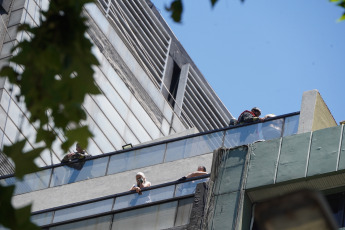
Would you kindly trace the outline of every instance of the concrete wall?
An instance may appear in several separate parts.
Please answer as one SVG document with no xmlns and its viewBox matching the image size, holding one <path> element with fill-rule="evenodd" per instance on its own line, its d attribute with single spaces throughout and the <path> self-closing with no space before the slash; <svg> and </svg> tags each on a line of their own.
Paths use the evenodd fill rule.
<svg viewBox="0 0 345 230">
<path fill-rule="evenodd" d="M 114 194 L 128 191 L 135 182 L 135 174 L 140 171 L 144 173 L 149 181 L 154 185 L 174 181 L 196 170 L 198 165 L 205 165 L 208 170 L 211 166 L 212 160 L 212 153 L 208 153 L 203 155 L 152 166 L 124 172 L 102 177 L 82 181 L 66 185 L 46 189 L 14 196 L 13 200 L 13 204 L 17 207 L 33 202 L 32 212 L 50 208 L 92 199 Z"/>
<path fill-rule="evenodd" d="M 268 198 L 304 188 L 321 190 L 326 190 L 344 186 L 345 176 L 345 144 L 344 125 L 313 131 L 268 141 L 254 143 L 247 146 L 242 146 L 231 149 L 219 149 L 214 152 L 213 163 L 212 162 L 211 186 L 208 200 L 206 224 L 207 229 L 240 229 L 245 226 L 243 229 L 248 229 L 248 222 L 242 222 L 243 215 L 248 221 L 248 203 L 258 202 Z"/>
<path fill-rule="evenodd" d="M 298 133 L 308 132 L 326 128 L 336 126 L 337 124 L 328 108 L 326 104 L 322 98 L 318 90 L 311 90 L 303 93 L 300 114 Z"/>
</svg>

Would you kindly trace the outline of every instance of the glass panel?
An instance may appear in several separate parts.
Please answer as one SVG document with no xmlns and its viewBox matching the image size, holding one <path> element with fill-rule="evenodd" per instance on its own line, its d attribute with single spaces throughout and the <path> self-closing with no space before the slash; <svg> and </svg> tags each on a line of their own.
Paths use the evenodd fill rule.
<svg viewBox="0 0 345 230">
<path fill-rule="evenodd" d="M 242 127 L 231 129 L 227 131 L 226 132 L 224 143 L 224 146 L 228 148 L 247 144 L 252 143 L 255 141 L 262 139 L 261 137 L 260 139 L 260 133 L 259 124 L 252 124 L 254 125 L 250 125 Z"/>
<path fill-rule="evenodd" d="M 100 158 L 92 160 L 84 161 L 79 161 L 74 163 L 70 163 L 60 167 L 54 168 L 53 172 L 52 181 L 50 187 L 62 185 L 71 183 L 83 180 L 99 177 L 105 175 L 106 168 L 109 157 L 103 157 L 105 158 Z"/>
<path fill-rule="evenodd" d="M 50 224 L 51 224 L 52 220 L 53 212 L 45 212 L 47 213 L 43 213 L 31 216 L 31 221 L 39 226 Z"/>
<path fill-rule="evenodd" d="M 51 168 L 46 170 L 41 171 L 34 173 L 25 175 L 22 181 L 14 177 L 7 178 L 3 180 L 0 181 L 0 184 L 6 186 L 15 184 L 16 186 L 14 194 L 16 195 L 30 192 L 42 189 L 48 188 L 49 181 L 51 172 Z"/>
<path fill-rule="evenodd" d="M 282 128 L 284 120 L 283 117 L 282 119 L 278 119 L 270 121 L 265 122 L 261 124 L 261 135 L 264 140 L 270 140 L 278 138 L 282 137 L 281 136 Z"/>
<path fill-rule="evenodd" d="M 175 197 L 183 196 L 185 195 L 194 194 L 197 184 L 207 181 L 208 181 L 209 178 L 203 178 L 205 179 L 194 180 L 196 181 L 191 181 L 179 184 L 176 185 L 175 193 Z"/>
<path fill-rule="evenodd" d="M 296 134 L 298 130 L 299 120 L 300 115 L 294 115 L 296 116 L 286 117 L 285 120 L 284 128 L 284 132 L 283 137 L 288 136 Z"/>
<path fill-rule="evenodd" d="M 174 142 L 168 143 L 165 161 L 166 162 L 172 161 L 185 158 L 203 154 L 213 152 L 213 150 L 222 146 L 222 142 L 223 132 L 214 133 L 191 138 L 178 141 Z"/>
<path fill-rule="evenodd" d="M 24 180 L 16 182 L 15 196 L 16 195 L 34 191 L 42 189 L 48 188 L 51 173 L 52 169 L 45 169 L 47 170 L 40 171 L 36 173 L 29 174 L 24 176 Z"/>
<path fill-rule="evenodd" d="M 156 230 L 170 228 L 174 226 L 174 222 L 177 205 L 177 201 L 162 204 L 148 207 L 115 214 L 114 218 L 114 222 L 111 230 L 137 229 L 144 230 Z"/>
<path fill-rule="evenodd" d="M 194 198 L 189 198 L 180 200 L 179 199 L 177 213 L 176 215 L 175 226 L 180 226 L 188 224 L 190 219 L 190 216 L 194 200 Z"/>
<path fill-rule="evenodd" d="M 114 210 L 117 210 L 129 207 L 140 205 L 147 203 L 168 199 L 173 197 L 174 191 L 174 185 L 169 186 L 156 189 L 145 191 L 140 195 L 136 193 L 131 194 L 125 196 L 117 197 L 115 201 Z"/>
<path fill-rule="evenodd" d="M 16 179 L 14 177 L 10 177 L 5 179 L 0 180 L 0 185 L 4 186 L 8 186 L 13 185 L 16 183 Z"/>
<path fill-rule="evenodd" d="M 61 222 L 62 221 L 69 220 L 92 215 L 106 212 L 111 211 L 112 206 L 113 202 L 113 199 L 108 199 L 106 200 L 100 201 L 87 204 L 59 210 L 55 212 L 53 223 Z"/>
<path fill-rule="evenodd" d="M 112 215 L 107 215 L 109 216 L 105 216 L 89 219 L 85 220 L 71 223 L 63 225 L 52 227 L 48 228 L 51 230 L 72 230 L 70 229 L 77 230 L 101 230 L 110 229 L 110 224 L 112 217 Z"/>
<path fill-rule="evenodd" d="M 165 149 L 165 144 L 155 146 L 128 152 L 111 156 L 108 171 L 108 175 L 116 173 L 134 169 L 148 166 L 158 164 L 163 162 L 163 160 Z"/>
</svg>

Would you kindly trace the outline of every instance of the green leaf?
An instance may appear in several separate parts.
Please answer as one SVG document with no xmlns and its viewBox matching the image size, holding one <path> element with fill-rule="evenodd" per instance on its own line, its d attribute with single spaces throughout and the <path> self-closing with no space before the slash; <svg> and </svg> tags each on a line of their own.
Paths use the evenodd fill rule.
<svg viewBox="0 0 345 230">
<path fill-rule="evenodd" d="M 84 126 L 80 127 L 66 131 L 67 142 L 63 143 L 62 147 L 67 153 L 68 148 L 77 142 L 78 143 L 85 149 L 86 148 L 88 143 L 88 139 L 93 136 L 91 132 L 89 131 L 88 126 Z"/>
<path fill-rule="evenodd" d="M 15 165 L 15 174 L 17 178 L 22 179 L 25 174 L 31 173 L 37 171 L 38 171 L 38 167 L 34 164 L 33 160 L 38 157 L 40 153 L 45 149 L 43 148 L 37 148 L 28 152 L 24 153 L 23 150 L 26 142 L 27 141 L 23 140 L 8 146 L 4 146 L 4 150 L 3 151 L 6 155 L 12 159 Z"/>
<path fill-rule="evenodd" d="M 12 222 L 15 218 L 15 213 L 14 208 L 13 208 L 11 203 L 12 197 L 14 190 L 15 186 L 14 185 L 6 187 L 4 187 L 0 185 L 0 222 L 3 226 L 7 227 L 11 227 Z"/>
<path fill-rule="evenodd" d="M 345 12 L 337 21 L 339 22 L 345 20 Z"/>
<path fill-rule="evenodd" d="M 30 218 L 31 216 L 31 205 L 26 206 L 17 210 L 13 207 L 11 202 L 14 190 L 14 185 L 12 186 L 4 187 L 0 185 L 0 222 L 4 227 L 9 228 L 15 230 L 39 230 L 40 228 L 31 222 Z"/>
<path fill-rule="evenodd" d="M 43 141 L 46 143 L 47 148 L 51 148 L 53 142 L 56 138 L 56 136 L 54 132 L 49 130 L 45 130 L 41 128 L 37 130 L 36 141 L 36 143 Z"/>
<path fill-rule="evenodd" d="M 165 7 L 166 11 L 171 12 L 171 17 L 175 22 L 179 22 L 181 21 L 181 17 L 183 10 L 183 5 L 181 0 L 175 0 L 171 3 L 170 7 Z"/>
<path fill-rule="evenodd" d="M 211 4 L 213 8 L 214 6 L 217 2 L 219 0 L 211 0 Z"/>
<path fill-rule="evenodd" d="M 87 30 L 86 19 L 82 14 L 84 5 L 93 0 L 51 0 L 47 12 L 41 12 L 42 16 L 38 27 L 31 28 L 28 24 L 21 25 L 17 30 L 28 32 L 31 36 L 31 41 L 21 41 L 14 49 L 18 50 L 17 54 L 10 59 L 10 63 L 22 68 L 3 67 L 0 72 L 0 76 L 7 76 L 10 82 L 17 85 L 20 89 L 19 97 L 23 99 L 26 107 L 30 122 L 36 122 L 39 126 L 36 138 L 36 142 L 44 141 L 47 146 L 24 153 L 25 141 L 20 141 L 12 145 L 4 147 L 4 153 L 14 161 L 16 171 L 15 175 L 22 179 L 24 175 L 38 170 L 33 161 L 43 151 L 49 149 L 56 138 L 56 133 L 45 128 L 48 123 L 60 131 L 62 136 L 67 136 L 67 141 L 61 146 L 67 151 L 66 146 L 70 146 L 75 142 L 79 142 L 83 147 L 87 147 L 87 141 L 92 135 L 87 126 L 69 130 L 68 126 L 72 127 L 86 119 L 86 114 L 81 105 L 87 95 L 100 93 L 93 79 L 94 71 L 92 67 L 100 64 L 91 51 L 92 45 L 89 39 L 85 37 Z M 2 213 L 0 213 L 0 224 L 13 229 L 38 229 L 29 221 L 30 213 L 30 206 L 16 211 L 9 205 L 13 191 L 9 196 L 0 196 L 5 199 L 9 207 L 2 208 L 4 202 L 0 202 Z M 50 118 L 46 117 L 49 110 Z"/>
<path fill-rule="evenodd" d="M 18 75 L 19 74 L 15 72 L 12 67 L 8 66 L 6 66 L 2 68 L 0 72 L 0 76 L 4 77 L 8 77 L 11 83 L 17 83 Z"/>
</svg>

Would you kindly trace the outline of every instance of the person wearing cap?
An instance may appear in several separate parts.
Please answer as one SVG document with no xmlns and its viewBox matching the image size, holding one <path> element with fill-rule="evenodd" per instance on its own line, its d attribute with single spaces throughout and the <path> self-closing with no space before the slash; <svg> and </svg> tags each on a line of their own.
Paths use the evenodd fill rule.
<svg viewBox="0 0 345 230">
<path fill-rule="evenodd" d="M 260 118 L 261 112 L 261 110 L 257 107 L 255 107 L 250 110 L 252 111 L 246 110 L 243 112 L 241 114 L 238 119 L 238 124 L 250 123 L 253 122 L 260 121 L 260 122 L 264 121 L 264 118 Z"/>
</svg>

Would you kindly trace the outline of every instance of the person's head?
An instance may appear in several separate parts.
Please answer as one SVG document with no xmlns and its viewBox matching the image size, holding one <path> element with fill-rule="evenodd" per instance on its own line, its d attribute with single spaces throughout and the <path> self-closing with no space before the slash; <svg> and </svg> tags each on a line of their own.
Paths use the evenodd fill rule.
<svg viewBox="0 0 345 230">
<path fill-rule="evenodd" d="M 198 166 L 198 167 L 197 171 L 201 171 L 206 172 L 206 167 L 204 166 Z"/>
<path fill-rule="evenodd" d="M 146 179 L 145 175 L 143 174 L 145 173 L 139 172 L 136 174 L 136 180 L 138 184 L 145 183 Z"/>
<path fill-rule="evenodd" d="M 261 111 L 258 107 L 254 107 L 254 109 L 253 107 L 251 111 L 258 117 L 261 115 Z"/>
<path fill-rule="evenodd" d="M 83 152 L 83 148 L 81 148 L 81 147 L 78 142 L 76 145 L 76 151 L 79 152 Z"/>
</svg>

